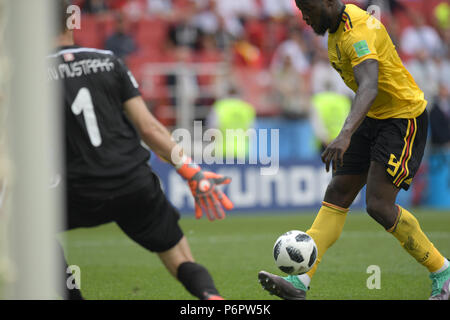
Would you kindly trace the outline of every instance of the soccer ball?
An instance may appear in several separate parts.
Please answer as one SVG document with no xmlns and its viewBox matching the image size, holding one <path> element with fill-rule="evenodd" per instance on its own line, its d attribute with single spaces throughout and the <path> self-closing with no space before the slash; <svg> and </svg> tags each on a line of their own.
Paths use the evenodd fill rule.
<svg viewBox="0 0 450 320">
<path fill-rule="evenodd" d="M 273 254 L 276 264 L 280 270 L 287 274 L 296 275 L 302 274 L 308 272 L 313 266 L 316 261 L 317 255 L 317 248 L 315 242 L 309 235 L 304 232 L 295 230 L 282 234 L 275 242 L 273 249 Z"/>
</svg>

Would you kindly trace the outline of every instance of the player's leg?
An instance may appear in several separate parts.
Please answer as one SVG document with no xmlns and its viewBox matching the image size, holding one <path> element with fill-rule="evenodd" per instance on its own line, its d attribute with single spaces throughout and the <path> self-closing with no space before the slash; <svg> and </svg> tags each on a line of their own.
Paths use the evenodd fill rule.
<svg viewBox="0 0 450 320">
<path fill-rule="evenodd" d="M 366 182 L 366 173 L 359 175 L 337 175 L 333 177 L 327 189 L 322 206 L 309 230 L 306 231 L 315 241 L 318 248 L 318 256 L 316 264 L 308 274 L 312 277 L 322 256 L 326 251 L 339 237 L 343 228 L 347 214 L 348 209 Z"/>
<path fill-rule="evenodd" d="M 184 235 L 179 242 L 174 246 L 168 250 L 163 252 L 159 252 L 158 255 L 161 260 L 167 269 L 173 277 L 177 278 L 178 270 L 179 266 L 184 263 L 189 262 L 194 262 L 194 259 L 191 254 L 187 240 Z"/>
<path fill-rule="evenodd" d="M 366 182 L 367 173 L 370 163 L 370 132 L 372 124 L 372 120 L 366 119 L 352 137 L 351 143 L 348 149 L 344 155 L 344 167 L 338 167 L 326 191 L 323 203 L 310 229 L 306 231 L 314 240 L 318 249 L 317 261 L 311 270 L 306 274 L 298 276 L 289 276 L 283 278 L 261 270 L 258 276 L 263 287 L 270 292 L 285 299 L 304 299 L 311 280 L 324 254 L 340 236 L 347 216 L 348 209 Z"/>
<path fill-rule="evenodd" d="M 384 165 L 374 161 L 371 164 L 367 180 L 366 201 L 366 210 L 370 216 L 387 230 L 393 226 L 396 220 L 398 211 L 399 210 L 395 204 L 397 195 L 400 189 L 396 187 L 388 177 L 386 173 L 386 170 Z"/>
<path fill-rule="evenodd" d="M 200 299 L 215 299 L 220 298 L 219 292 L 216 288 L 213 280 L 207 269 L 194 261 L 187 241 L 178 223 L 180 217 L 178 212 L 168 201 L 160 188 L 159 183 L 151 187 L 145 188 L 131 197 L 123 198 L 118 200 L 117 209 L 123 212 L 117 216 L 116 221 L 119 226 L 129 237 L 148 250 L 157 253 L 163 263 L 171 274 L 193 295 Z"/>
<path fill-rule="evenodd" d="M 303 283 L 308 286 L 311 279 L 315 273 L 322 258 L 325 253 L 334 243 L 339 237 L 343 229 L 349 207 L 365 184 L 370 163 L 371 132 L 373 128 L 373 119 L 366 118 L 353 135 L 349 147 L 344 155 L 344 162 L 343 166 L 338 166 L 328 187 L 325 194 L 323 203 L 310 229 L 306 231 L 314 240 L 318 249 L 318 255 L 316 263 L 313 267 L 307 274 L 300 277 Z"/>
<path fill-rule="evenodd" d="M 66 193 L 65 196 L 65 220 L 58 232 L 62 232 L 82 227 L 91 227 L 110 222 L 102 212 L 104 205 L 101 201 L 75 196 L 74 194 Z M 71 274 L 67 273 L 68 267 L 63 248 L 58 240 L 54 240 L 57 242 L 58 252 L 58 268 L 61 268 L 62 286 L 59 290 L 59 292 L 63 299 L 74 300 L 84 300 L 80 290 L 75 287 L 70 289 L 67 283 Z"/>
<path fill-rule="evenodd" d="M 367 186 L 367 211 L 371 217 L 379 223 L 400 242 L 401 246 L 421 264 L 429 270 L 431 274 L 430 277 L 434 280 L 436 288 L 433 295 L 439 295 L 441 290 L 445 290 L 448 299 L 450 291 L 450 272 L 449 263 L 435 247 L 422 230 L 418 221 L 409 211 L 395 204 L 396 196 L 399 190 L 387 176 L 384 165 L 374 162 L 370 167 Z"/>
<path fill-rule="evenodd" d="M 334 176 L 327 189 L 322 206 L 319 211 L 310 229 L 306 231 L 314 240 L 318 249 L 317 261 L 313 267 L 307 274 L 311 279 L 314 274 L 324 254 L 335 242 L 339 238 L 344 226 L 348 209 L 366 182 L 366 173 L 358 175 L 338 175 Z"/>
<path fill-rule="evenodd" d="M 209 300 L 216 300 L 221 298 L 212 278 L 207 269 L 201 265 L 195 262 L 191 254 L 187 239 L 183 236 L 178 244 L 166 251 L 157 253 L 163 263 L 172 275 L 182 283 L 186 289 L 188 291 L 193 295 L 202 300 L 208 299 Z"/>
<path fill-rule="evenodd" d="M 395 204 L 400 187 L 408 190 L 411 181 L 418 169 L 423 155 L 427 133 L 427 116 L 425 111 L 421 116 L 415 119 L 391 119 L 380 122 L 378 138 L 373 148 L 372 159 L 367 180 L 367 192 L 366 197 L 367 211 L 371 217 L 379 223 L 398 240 L 403 248 L 421 264 L 431 272 L 430 277 L 433 281 L 432 296 L 446 299 L 450 299 L 450 272 L 449 263 L 434 246 L 421 229 L 419 221 L 407 210 Z"/>
<path fill-rule="evenodd" d="M 318 213 L 310 229 L 306 231 L 314 240 L 317 246 L 317 261 L 311 270 L 307 273 L 299 276 L 292 275 L 285 277 L 281 277 L 262 270 L 258 275 L 259 281 L 265 290 L 284 299 L 291 300 L 302 300 L 306 298 L 306 292 L 317 267 L 326 251 L 336 242 L 342 232 L 346 218 L 348 209 L 366 182 L 366 174 L 358 175 L 337 175 L 333 177 L 328 187 L 325 195 L 323 204 Z"/>
<path fill-rule="evenodd" d="M 181 249 L 182 249 L 184 254 L 189 261 L 194 261 L 194 259 L 188 242 L 186 238 L 184 236 L 181 242 L 180 240 Z"/>
</svg>

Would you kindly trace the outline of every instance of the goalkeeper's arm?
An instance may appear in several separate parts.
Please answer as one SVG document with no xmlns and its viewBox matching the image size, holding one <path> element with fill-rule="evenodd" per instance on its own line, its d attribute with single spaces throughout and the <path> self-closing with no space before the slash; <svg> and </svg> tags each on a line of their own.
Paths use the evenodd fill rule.
<svg viewBox="0 0 450 320">
<path fill-rule="evenodd" d="M 200 219 L 203 210 L 210 220 L 218 219 L 222 219 L 226 216 L 221 207 L 222 206 L 229 210 L 234 206 L 221 190 L 216 189 L 216 185 L 229 183 L 231 179 L 216 174 L 211 172 L 205 172 L 186 155 L 183 152 L 182 148 L 176 144 L 169 132 L 149 111 L 142 98 L 139 96 L 128 100 L 124 105 L 125 110 L 131 120 L 136 127 L 145 143 L 160 157 L 173 165 L 181 176 L 188 181 L 190 187 L 196 203 L 196 217 Z"/>
<path fill-rule="evenodd" d="M 128 100 L 124 104 L 125 110 L 129 118 L 133 123 L 139 132 L 142 139 L 149 148 L 161 158 L 175 166 L 179 166 L 183 158 L 183 150 L 173 140 L 169 132 L 152 114 L 148 109 L 142 97 L 138 96 Z"/>
</svg>

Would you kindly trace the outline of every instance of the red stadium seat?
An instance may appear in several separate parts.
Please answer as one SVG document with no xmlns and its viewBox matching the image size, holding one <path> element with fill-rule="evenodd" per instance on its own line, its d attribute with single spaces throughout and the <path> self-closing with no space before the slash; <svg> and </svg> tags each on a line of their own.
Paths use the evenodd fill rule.
<svg viewBox="0 0 450 320">
<path fill-rule="evenodd" d="M 194 62 L 203 63 L 215 63 L 220 62 L 224 60 L 224 56 L 223 53 L 218 50 L 203 50 L 194 55 Z"/>
<path fill-rule="evenodd" d="M 74 34 L 76 43 L 81 46 L 93 48 L 103 48 L 104 44 L 104 34 L 98 32 L 98 28 L 99 24 L 96 16 L 92 15 L 83 15 L 81 19 L 81 30 L 75 30 Z"/>
<path fill-rule="evenodd" d="M 105 38 L 109 37 L 111 35 L 115 32 L 115 28 L 116 24 L 115 18 L 113 13 L 108 13 L 110 14 L 105 14 L 105 15 L 101 17 L 100 21 L 102 32 L 105 36 Z"/>
<path fill-rule="evenodd" d="M 161 49 L 165 43 L 167 37 L 168 27 L 167 23 L 162 20 L 154 18 L 145 18 L 138 22 L 136 33 L 136 39 L 137 43 L 140 48 L 152 47 L 156 49 Z"/>
</svg>

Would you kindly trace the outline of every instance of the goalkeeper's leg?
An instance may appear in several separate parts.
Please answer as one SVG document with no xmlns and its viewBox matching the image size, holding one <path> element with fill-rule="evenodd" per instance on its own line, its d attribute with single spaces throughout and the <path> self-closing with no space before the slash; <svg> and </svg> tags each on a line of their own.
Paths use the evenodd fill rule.
<svg viewBox="0 0 450 320">
<path fill-rule="evenodd" d="M 222 300 L 211 276 L 206 268 L 194 261 L 186 238 L 183 236 L 181 240 L 172 248 L 164 252 L 158 253 L 159 256 L 163 263 L 171 274 L 180 281 L 189 292 L 201 300 Z"/>
<path fill-rule="evenodd" d="M 114 219 L 120 228 L 133 240 L 151 252 L 157 253 L 161 260 L 168 270 L 176 279 L 180 281 L 189 292 L 196 297 L 202 300 L 209 299 L 221 299 L 221 298 L 209 273 L 204 267 L 194 261 L 187 241 L 178 223 L 180 215 L 176 208 L 169 202 L 159 185 L 156 176 L 154 176 L 156 182 L 131 195 L 119 198 L 116 206 L 118 209 L 117 215 Z"/>
</svg>

